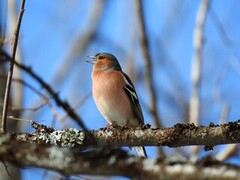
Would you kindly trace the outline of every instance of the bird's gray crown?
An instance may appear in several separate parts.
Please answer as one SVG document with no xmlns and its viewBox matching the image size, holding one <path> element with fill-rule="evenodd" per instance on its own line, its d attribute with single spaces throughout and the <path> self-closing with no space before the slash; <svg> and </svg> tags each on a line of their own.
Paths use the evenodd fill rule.
<svg viewBox="0 0 240 180">
<path fill-rule="evenodd" d="M 98 52 L 95 56 L 95 57 L 97 61 L 101 61 L 102 59 L 106 59 L 106 58 L 111 61 L 112 61 L 112 65 L 107 67 L 105 67 L 101 70 L 107 71 L 105 70 L 115 70 L 120 71 L 122 70 L 120 65 L 116 57 L 113 55 L 109 53 L 103 52 L 99 53 Z"/>
</svg>

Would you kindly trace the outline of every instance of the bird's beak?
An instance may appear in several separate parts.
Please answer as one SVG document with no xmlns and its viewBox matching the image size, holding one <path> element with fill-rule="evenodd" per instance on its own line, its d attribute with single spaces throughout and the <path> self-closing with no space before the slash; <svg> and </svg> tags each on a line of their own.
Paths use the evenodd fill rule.
<svg viewBox="0 0 240 180">
<path fill-rule="evenodd" d="M 88 56 L 86 57 L 90 58 L 94 60 L 87 60 L 86 62 L 93 64 L 96 64 L 96 56 Z"/>
</svg>

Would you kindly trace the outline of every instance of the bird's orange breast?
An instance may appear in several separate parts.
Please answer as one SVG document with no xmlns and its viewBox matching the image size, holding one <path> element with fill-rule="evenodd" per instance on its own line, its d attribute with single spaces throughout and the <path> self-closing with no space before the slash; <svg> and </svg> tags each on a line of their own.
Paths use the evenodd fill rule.
<svg viewBox="0 0 240 180">
<path fill-rule="evenodd" d="M 111 124 L 113 121 L 120 125 L 122 125 L 126 123 L 132 126 L 136 126 L 138 125 L 131 107 L 130 102 L 123 89 L 125 84 L 124 79 L 115 77 L 121 75 L 119 71 L 102 71 L 104 72 L 98 71 L 94 71 L 92 74 L 92 92 L 94 100 L 100 112 L 107 121 Z"/>
</svg>

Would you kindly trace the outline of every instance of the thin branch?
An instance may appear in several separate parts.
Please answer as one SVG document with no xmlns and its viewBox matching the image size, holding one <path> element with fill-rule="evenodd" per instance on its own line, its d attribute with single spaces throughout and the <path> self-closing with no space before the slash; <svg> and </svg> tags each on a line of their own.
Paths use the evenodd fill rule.
<svg viewBox="0 0 240 180">
<path fill-rule="evenodd" d="M 52 89 L 50 85 L 49 85 L 40 77 L 29 67 L 26 66 L 15 61 L 15 65 L 20 68 L 27 73 L 41 85 L 51 96 L 55 101 L 57 105 L 63 108 L 73 120 L 77 122 L 80 127 L 84 130 L 87 130 L 87 128 L 80 117 L 79 117 L 71 106 L 66 102 L 62 101 L 56 92 Z M 7 60 L 11 60 L 12 58 L 8 56 L 5 52 L 2 52 L 6 59 Z"/>
<path fill-rule="evenodd" d="M 217 154 L 215 158 L 220 161 L 224 161 L 226 160 L 232 156 L 236 155 L 238 152 L 238 144 L 230 144 L 228 145 Z M 231 108 L 229 104 L 226 104 L 223 109 L 222 112 L 220 120 L 220 123 L 225 123 L 229 120 L 228 119 L 230 111 Z"/>
<path fill-rule="evenodd" d="M 220 161 L 224 161 L 228 159 L 233 156 L 237 155 L 238 151 L 238 144 L 230 144 L 228 145 L 217 154 L 215 158 Z"/>
<path fill-rule="evenodd" d="M 19 32 L 20 32 L 20 28 L 23 15 L 24 12 L 25 0 L 22 0 L 22 1 L 18 18 L 17 22 L 17 26 L 14 35 L 14 39 L 13 43 L 12 56 L 10 63 L 10 67 L 9 68 L 7 80 L 5 94 L 4 98 L 3 107 L 2 118 L 0 126 L 0 132 L 6 132 L 6 125 L 8 106 L 10 94 L 10 91 L 12 78 L 14 66 L 15 57 L 17 48 Z"/>
<path fill-rule="evenodd" d="M 141 43 L 141 47 L 143 52 L 145 63 L 146 69 L 145 74 L 145 78 L 147 86 L 149 90 L 150 99 L 149 110 L 154 120 L 154 123 L 157 128 L 163 127 L 162 126 L 160 121 L 160 117 L 157 105 L 157 99 L 156 92 L 154 88 L 153 77 L 153 73 L 152 60 L 150 55 L 149 42 L 147 36 L 146 27 L 146 23 L 144 17 L 143 9 L 143 5 L 141 0 L 137 0 L 136 3 L 137 7 L 137 11 L 140 19 L 140 25 L 142 33 L 141 38 L 140 36 Z"/>
<path fill-rule="evenodd" d="M 197 14 L 196 23 L 195 27 L 193 40 L 194 40 L 193 44 L 194 48 L 194 53 L 192 61 L 191 77 L 192 83 L 192 90 L 190 99 L 189 110 L 189 123 L 193 123 L 196 125 L 200 124 L 199 123 L 200 117 L 200 90 L 202 67 L 202 59 L 203 39 L 203 33 L 206 17 L 209 7 L 209 0 L 202 0 L 200 4 L 199 9 Z M 199 148 L 198 147 L 195 147 L 191 148 L 191 158 L 190 156 L 191 161 L 196 161 Z"/>
<path fill-rule="evenodd" d="M 8 33 L 10 36 L 11 37 L 14 32 L 15 26 L 17 22 L 17 15 L 16 10 L 17 4 L 17 0 L 9 0 L 8 3 L 8 19 Z M 15 83 L 11 85 L 11 104 L 16 107 L 19 108 L 23 107 L 22 106 L 23 100 L 23 85 L 19 83 L 17 84 Z M 15 57 L 15 61 L 17 61 L 20 63 L 22 62 L 21 49 L 21 40 L 18 44 L 18 48 L 17 48 Z M 20 69 L 14 69 L 13 78 L 18 78 L 22 79 L 23 77 L 22 73 Z M 20 112 L 18 112 L 18 114 L 14 113 L 18 116 L 21 116 Z M 20 32 L 19 39 L 21 39 L 21 34 Z M 17 127 L 17 124 L 13 124 L 16 125 Z"/>
<path fill-rule="evenodd" d="M 52 85 L 52 87 L 55 87 L 60 84 L 60 83 L 66 76 L 71 70 L 71 69 L 76 61 L 80 60 L 76 58 L 87 48 L 87 46 L 96 36 L 97 28 L 100 24 L 101 16 L 102 16 L 103 8 L 105 4 L 105 0 L 100 0 L 91 7 L 90 16 L 88 22 L 89 22 L 85 27 L 86 31 L 83 33 L 82 28 L 75 37 L 73 37 L 74 42 L 71 45 L 67 51 L 67 55 L 63 59 L 57 72 L 53 76 L 53 77 L 50 81 Z"/>
<path fill-rule="evenodd" d="M 42 98 L 45 100 L 43 101 L 48 101 L 49 99 L 49 98 L 37 89 L 34 87 L 29 83 L 28 83 L 22 79 L 20 78 L 14 78 L 13 76 L 12 81 L 15 82 L 20 83 L 31 90 Z M 2 74 L 0 74 L 0 78 L 3 79 L 7 78 L 6 77 L 6 75 Z"/>
<path fill-rule="evenodd" d="M 3 161 L 1 161 L 4 167 L 7 174 L 10 179 L 12 179 L 11 175 L 9 171 L 8 165 Z"/>
<path fill-rule="evenodd" d="M 218 17 L 215 11 L 213 10 L 215 9 L 212 9 L 209 14 L 210 14 L 210 16 L 212 20 L 220 34 L 220 36 L 223 42 L 228 46 L 235 46 L 239 47 L 240 45 L 239 40 L 235 41 L 230 39 L 228 35 L 224 26 Z"/>
<path fill-rule="evenodd" d="M 77 102 L 77 104 L 72 108 L 76 109 L 80 107 L 82 104 L 83 106 L 83 103 L 93 94 L 91 93 L 90 93 L 86 95 L 81 99 L 80 98 L 79 102 Z M 63 121 L 68 118 L 68 114 L 67 113 L 65 114 L 60 118 L 58 119 L 61 121 Z"/>
<path fill-rule="evenodd" d="M 140 39 L 141 43 L 141 47 L 143 52 L 145 63 L 145 68 L 146 66 L 145 73 L 145 80 L 149 91 L 149 95 L 150 97 L 148 110 L 149 110 L 155 125 L 158 128 L 162 127 L 158 108 L 157 103 L 157 97 L 156 92 L 154 88 L 153 77 L 153 72 L 152 61 L 149 51 L 150 53 L 149 42 L 147 36 L 146 27 L 146 23 L 144 18 L 143 5 L 143 1 L 141 0 L 136 0 L 137 11 L 140 21 L 139 21 L 142 32 Z M 158 148 L 159 157 L 160 156 L 165 157 L 165 154 L 162 148 Z"/>
<path fill-rule="evenodd" d="M 27 123 L 31 123 L 31 124 L 35 121 L 27 119 L 17 118 L 12 116 L 8 116 L 7 118 L 12 120 L 26 122 Z"/>
<path fill-rule="evenodd" d="M 12 111 L 16 111 L 20 112 L 25 111 L 34 111 L 34 112 L 38 110 L 46 105 L 48 105 L 54 117 L 56 117 L 57 120 L 58 118 L 61 123 L 61 117 L 53 107 L 50 101 L 51 97 L 48 97 L 44 94 L 38 90 L 30 84 L 21 79 L 16 78 L 12 78 L 13 83 L 14 82 L 21 83 L 23 85 L 27 87 L 41 97 L 44 101 L 43 103 L 35 107 L 29 108 L 16 108 L 14 105 L 13 107 L 9 106 L 7 107 Z M 0 78 L 6 78 L 6 76 L 1 74 L 0 73 Z M 0 104 L 0 107 L 2 107 L 2 104 Z M 68 115 L 67 113 L 66 116 Z"/>
<path fill-rule="evenodd" d="M 196 22 L 194 33 L 194 40 L 193 44 L 194 48 L 194 53 L 192 61 L 192 88 L 192 92 L 190 102 L 189 119 L 189 123 L 193 123 L 197 126 L 199 122 L 200 106 L 200 84 L 201 80 L 202 60 L 203 39 L 203 33 L 206 16 L 209 6 L 209 0 L 202 0 L 198 12 Z"/>
<path fill-rule="evenodd" d="M 228 104 L 225 104 L 222 110 L 221 117 L 220 116 L 219 124 L 223 124 L 228 122 L 229 115 L 231 108 L 232 107 Z"/>
</svg>

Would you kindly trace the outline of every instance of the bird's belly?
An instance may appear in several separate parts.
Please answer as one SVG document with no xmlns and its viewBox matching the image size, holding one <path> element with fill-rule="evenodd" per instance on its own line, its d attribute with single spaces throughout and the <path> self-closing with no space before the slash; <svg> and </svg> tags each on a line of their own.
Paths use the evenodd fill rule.
<svg viewBox="0 0 240 180">
<path fill-rule="evenodd" d="M 123 125 L 129 121 L 130 120 L 134 118 L 133 115 L 130 103 L 127 96 L 124 94 L 124 90 L 122 93 L 118 92 L 120 91 L 109 84 L 108 83 L 105 87 L 103 83 L 101 87 L 96 87 L 96 85 L 93 89 L 93 96 L 96 104 L 100 112 L 107 121 L 111 124 L 114 122 L 118 124 L 119 125 Z"/>
</svg>

